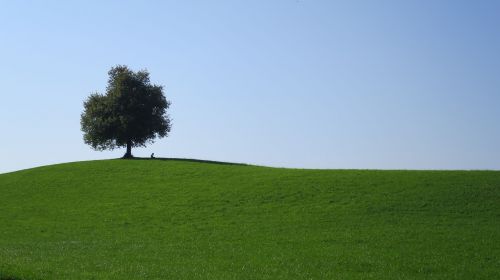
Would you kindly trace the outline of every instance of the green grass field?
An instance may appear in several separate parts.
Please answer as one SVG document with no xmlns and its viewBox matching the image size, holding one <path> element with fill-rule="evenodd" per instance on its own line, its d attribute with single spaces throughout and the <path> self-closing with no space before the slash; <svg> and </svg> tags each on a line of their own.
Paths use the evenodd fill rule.
<svg viewBox="0 0 500 280">
<path fill-rule="evenodd" d="M 398 171 L 285 169 L 181 160 L 104 160 L 53 165 L 0 175 L 0 279 L 363 279 L 500 279 L 500 171 Z"/>
</svg>

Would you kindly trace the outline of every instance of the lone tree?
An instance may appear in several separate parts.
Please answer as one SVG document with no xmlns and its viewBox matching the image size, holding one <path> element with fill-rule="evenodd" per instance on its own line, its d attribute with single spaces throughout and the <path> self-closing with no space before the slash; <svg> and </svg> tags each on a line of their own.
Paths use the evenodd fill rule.
<svg viewBox="0 0 500 280">
<path fill-rule="evenodd" d="M 163 87 L 150 83 L 149 73 L 145 70 L 133 72 L 126 66 L 119 65 L 110 69 L 108 84 L 105 94 L 92 93 L 84 103 L 84 111 L 81 116 L 81 128 L 84 134 L 84 142 L 90 145 L 93 149 L 101 151 L 107 149 L 113 150 L 118 147 L 126 147 L 124 158 L 132 158 L 132 147 L 145 146 L 149 143 L 153 143 L 156 137 L 160 138 L 167 137 L 171 127 L 171 121 L 166 111 L 170 105 L 163 93 Z"/>
</svg>

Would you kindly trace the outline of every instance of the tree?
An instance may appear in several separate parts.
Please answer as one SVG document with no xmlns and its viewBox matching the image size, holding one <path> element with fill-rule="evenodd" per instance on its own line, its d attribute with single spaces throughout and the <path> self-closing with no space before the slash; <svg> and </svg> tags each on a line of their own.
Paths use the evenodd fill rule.
<svg viewBox="0 0 500 280">
<path fill-rule="evenodd" d="M 83 132 L 84 142 L 96 150 L 114 149 L 118 147 L 126 147 L 124 158 L 132 158 L 132 147 L 144 147 L 149 143 L 153 143 L 155 138 L 167 137 L 171 127 L 171 121 L 167 113 L 170 103 L 165 97 L 162 86 L 150 84 L 149 72 L 143 70 L 136 72 L 131 71 L 127 66 L 118 65 L 109 71 L 108 85 L 105 94 L 92 93 L 84 103 L 84 111 L 81 115 L 81 128 Z"/>
</svg>

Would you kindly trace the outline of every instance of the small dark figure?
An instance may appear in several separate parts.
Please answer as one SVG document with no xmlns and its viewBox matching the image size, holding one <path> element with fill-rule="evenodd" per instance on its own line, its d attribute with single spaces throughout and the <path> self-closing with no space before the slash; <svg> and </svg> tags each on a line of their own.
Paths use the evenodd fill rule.
<svg viewBox="0 0 500 280">
<path fill-rule="evenodd" d="M 154 153 L 152 153 L 150 157 L 152 158 L 150 159 L 154 159 L 155 157 L 154 158 Z"/>
</svg>

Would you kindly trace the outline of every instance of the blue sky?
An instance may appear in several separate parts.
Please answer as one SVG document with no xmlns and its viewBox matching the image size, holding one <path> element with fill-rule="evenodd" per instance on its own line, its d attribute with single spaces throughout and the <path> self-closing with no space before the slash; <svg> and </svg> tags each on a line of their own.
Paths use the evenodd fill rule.
<svg viewBox="0 0 500 280">
<path fill-rule="evenodd" d="M 137 156 L 147 156 L 152 152 L 161 157 L 178 157 L 240 162 L 271 166 L 310 168 L 436 169 L 500 169 L 500 1 L 329 1 L 297 0 L 253 1 L 4 1 L 0 10 L 0 129 L 0 172 L 62 162 L 120 157 L 125 151 L 96 152 L 83 143 L 79 120 L 85 98 L 93 91 L 104 91 L 110 66 L 125 64 L 135 70 L 148 68 L 153 82 L 165 86 L 167 99 L 173 101 L 170 113 L 174 123 L 171 136 L 145 148 L 132 151 Z"/>
</svg>

